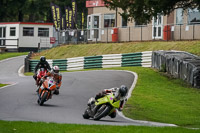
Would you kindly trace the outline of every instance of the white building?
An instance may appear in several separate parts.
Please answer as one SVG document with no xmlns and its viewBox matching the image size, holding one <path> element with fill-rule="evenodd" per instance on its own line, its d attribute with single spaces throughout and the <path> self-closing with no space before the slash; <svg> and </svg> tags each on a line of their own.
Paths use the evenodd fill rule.
<svg viewBox="0 0 200 133">
<path fill-rule="evenodd" d="M 38 50 L 38 46 L 43 47 L 52 47 L 52 44 L 50 44 L 50 37 L 53 37 L 53 23 L 44 23 L 16 22 L 3 22 L 5 23 L 0 23 L 0 48 L 4 48 L 8 51 L 20 51 L 18 52 L 25 51 L 36 51 Z"/>
</svg>

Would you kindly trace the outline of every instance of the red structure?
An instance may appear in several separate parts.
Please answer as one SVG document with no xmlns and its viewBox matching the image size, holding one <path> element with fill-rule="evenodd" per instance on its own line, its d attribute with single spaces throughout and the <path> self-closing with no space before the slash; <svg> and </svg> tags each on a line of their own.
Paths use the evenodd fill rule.
<svg viewBox="0 0 200 133">
<path fill-rule="evenodd" d="M 105 5 L 103 1 L 104 0 L 88 0 L 86 1 L 86 5 L 87 9 L 89 7 L 104 7 Z"/>
<path fill-rule="evenodd" d="M 171 39 L 171 26 L 168 25 L 164 27 L 163 32 L 163 40 L 166 40 L 167 41 Z"/>
<path fill-rule="evenodd" d="M 50 44 L 55 44 L 56 40 L 56 38 L 54 37 L 50 37 Z"/>
<path fill-rule="evenodd" d="M 118 28 L 114 28 L 113 31 L 112 38 L 112 42 L 118 42 Z"/>
</svg>

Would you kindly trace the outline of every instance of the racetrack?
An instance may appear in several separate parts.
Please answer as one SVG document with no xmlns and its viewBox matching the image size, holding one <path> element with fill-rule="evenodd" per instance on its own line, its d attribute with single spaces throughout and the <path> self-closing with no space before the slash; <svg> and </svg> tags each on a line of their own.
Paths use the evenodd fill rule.
<svg viewBox="0 0 200 133">
<path fill-rule="evenodd" d="M 62 73 L 63 77 L 62 84 L 60 91 L 60 95 L 54 95 L 49 101 L 45 102 L 43 106 L 38 106 L 37 101 L 38 97 L 36 93 L 36 88 L 34 80 L 32 76 L 22 77 L 18 76 L 18 69 L 23 65 L 25 56 L 19 56 L 21 57 L 13 58 L 8 60 L 0 61 L 0 83 L 8 83 L 13 85 L 1 88 L 0 89 L 0 120 L 11 120 L 36 121 L 51 122 L 62 123 L 85 124 L 93 124 L 116 125 L 135 125 L 158 126 L 175 126 L 170 124 L 165 124 L 152 122 L 136 121 L 129 120 L 124 118 L 119 115 L 114 119 L 112 119 L 109 117 L 102 118 L 100 121 L 88 120 L 83 119 L 82 114 L 86 107 L 88 99 L 93 96 L 100 92 L 105 88 L 118 87 L 123 84 L 129 88 L 131 87 L 135 77 L 132 73 L 124 71 L 92 71 L 72 72 L 68 72 Z"/>
</svg>

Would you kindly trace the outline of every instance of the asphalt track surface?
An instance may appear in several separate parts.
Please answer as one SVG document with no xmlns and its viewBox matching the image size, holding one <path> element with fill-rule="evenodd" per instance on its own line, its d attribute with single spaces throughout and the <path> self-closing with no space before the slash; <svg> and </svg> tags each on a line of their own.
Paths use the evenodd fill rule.
<svg viewBox="0 0 200 133">
<path fill-rule="evenodd" d="M 38 97 L 36 93 L 36 88 L 34 80 L 31 76 L 27 76 L 21 77 L 18 73 L 19 68 L 24 64 L 24 56 L 20 56 L 6 60 L 0 61 L 0 83 L 12 84 L 5 87 L 0 88 L 0 120 L 19 121 L 36 121 L 62 123 L 83 124 L 116 125 L 131 125 L 154 126 L 176 126 L 171 124 L 165 124 L 153 122 L 140 121 L 134 120 L 130 120 L 120 115 L 113 119 L 108 116 L 98 121 L 83 119 L 82 114 L 86 108 L 87 102 L 90 97 L 95 96 L 99 92 L 106 88 L 118 87 L 123 84 L 130 88 L 134 81 L 135 77 L 132 73 L 124 71 L 92 71 L 72 72 L 68 72 L 62 73 L 63 77 L 62 84 L 60 91 L 60 95 L 54 95 L 49 101 L 45 102 L 43 106 L 38 106 L 37 101 Z"/>
</svg>

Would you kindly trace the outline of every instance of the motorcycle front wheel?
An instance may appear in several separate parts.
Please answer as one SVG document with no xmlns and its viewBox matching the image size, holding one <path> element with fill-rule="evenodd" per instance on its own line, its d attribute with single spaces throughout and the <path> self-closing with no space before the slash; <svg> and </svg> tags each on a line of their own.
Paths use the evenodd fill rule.
<svg viewBox="0 0 200 133">
<path fill-rule="evenodd" d="M 94 120 L 99 120 L 103 117 L 107 115 L 108 115 L 112 108 L 111 107 L 111 106 L 103 104 L 97 111 L 98 112 L 94 115 L 93 119 L 94 117 Z"/>
<path fill-rule="evenodd" d="M 82 116 L 83 116 L 84 119 L 89 119 L 90 117 L 88 113 L 88 109 L 86 109 Z"/>
<path fill-rule="evenodd" d="M 42 98 L 38 99 L 38 103 L 41 107 L 43 105 L 47 98 L 48 94 L 48 92 L 46 92 L 43 94 L 44 95 L 40 97 Z"/>
</svg>

